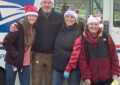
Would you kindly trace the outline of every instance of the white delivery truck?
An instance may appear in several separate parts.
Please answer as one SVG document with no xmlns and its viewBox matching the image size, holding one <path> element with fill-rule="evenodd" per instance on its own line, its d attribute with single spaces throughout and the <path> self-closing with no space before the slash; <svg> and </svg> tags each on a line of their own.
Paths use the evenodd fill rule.
<svg viewBox="0 0 120 85">
<path fill-rule="evenodd" d="M 119 58 L 120 58 L 120 0 L 54 0 L 54 7 L 57 9 L 55 10 L 60 12 L 62 7 L 60 6 L 66 5 L 68 7 L 74 8 L 80 11 L 79 17 L 80 15 L 80 17 L 90 15 L 88 14 L 93 14 L 100 13 L 102 15 L 103 21 L 105 27 L 104 30 L 109 33 L 112 37 L 115 43 L 117 50 Z M 18 20 L 19 20 L 24 17 L 24 5 L 35 5 L 39 10 L 40 5 L 39 0 L 0 0 L 0 72 L 4 73 L 5 67 L 5 61 L 4 63 L 5 53 L 6 53 L 2 45 L 2 44 L 4 37 L 9 31 L 10 24 Z M 1 81 L 0 80 L 0 85 L 1 85 Z M 16 85 L 19 85 L 17 82 Z M 1 79 L 1 74 L 0 77 Z M 82 83 L 81 85 L 83 85 Z"/>
</svg>

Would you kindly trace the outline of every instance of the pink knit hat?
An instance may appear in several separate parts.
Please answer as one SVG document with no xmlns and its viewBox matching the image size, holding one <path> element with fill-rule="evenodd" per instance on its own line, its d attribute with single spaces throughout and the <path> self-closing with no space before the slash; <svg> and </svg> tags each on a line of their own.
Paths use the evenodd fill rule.
<svg viewBox="0 0 120 85">
<path fill-rule="evenodd" d="M 75 11 L 71 10 L 67 10 L 64 14 L 64 17 L 69 14 L 75 17 L 76 21 L 78 17 L 78 15 Z"/>
</svg>

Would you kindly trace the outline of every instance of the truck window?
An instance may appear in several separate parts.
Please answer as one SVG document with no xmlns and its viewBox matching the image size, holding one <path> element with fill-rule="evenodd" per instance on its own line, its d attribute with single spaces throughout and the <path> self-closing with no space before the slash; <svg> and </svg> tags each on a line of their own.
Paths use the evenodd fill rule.
<svg viewBox="0 0 120 85">
<path fill-rule="evenodd" d="M 55 5 L 55 11 L 60 12 L 58 13 L 63 13 L 67 10 L 66 9 L 72 8 L 78 12 L 79 17 L 84 18 L 87 16 L 91 14 L 98 14 L 98 13 L 102 15 L 103 9 L 103 0 L 55 0 L 54 7 Z"/>
<path fill-rule="evenodd" d="M 114 9 L 113 16 L 114 14 L 113 19 L 113 23 L 114 27 L 120 27 L 120 0 L 114 0 L 114 7 L 113 11 Z"/>
<path fill-rule="evenodd" d="M 89 6 L 88 8 L 89 0 L 55 0 L 55 6 L 54 4 L 55 8 L 55 11 L 62 13 L 63 13 L 68 9 L 73 9 L 77 11 L 75 12 L 77 12 L 79 17 L 83 18 L 87 17 L 85 16 L 90 14 L 88 12 Z"/>
<path fill-rule="evenodd" d="M 94 12 L 91 14 L 101 14 L 102 16 L 103 12 L 103 0 L 93 0 L 93 8 L 92 12 Z"/>
</svg>

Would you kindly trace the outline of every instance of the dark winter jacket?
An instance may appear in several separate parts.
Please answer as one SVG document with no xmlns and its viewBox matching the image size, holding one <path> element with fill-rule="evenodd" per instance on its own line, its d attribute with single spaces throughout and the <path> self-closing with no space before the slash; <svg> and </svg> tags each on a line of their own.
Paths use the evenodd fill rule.
<svg viewBox="0 0 120 85">
<path fill-rule="evenodd" d="M 18 23 L 17 27 L 19 30 L 15 32 L 9 32 L 5 37 L 3 43 L 3 45 L 6 51 L 6 55 L 5 60 L 6 62 L 15 66 L 19 68 L 22 68 L 23 64 L 24 54 L 24 32 L 22 24 Z"/>
<path fill-rule="evenodd" d="M 75 39 L 74 43 L 72 53 L 71 53 L 69 61 L 66 67 L 65 66 L 65 71 L 69 73 L 73 70 L 77 68 L 78 63 L 80 54 L 81 54 L 81 49 L 82 51 L 81 46 L 82 41 L 81 43 L 82 39 L 82 35 L 80 35 Z"/>
<path fill-rule="evenodd" d="M 53 53 L 55 41 L 55 39 L 60 28 L 63 22 L 63 15 L 60 14 L 55 12 L 53 9 L 52 12 L 48 18 L 46 18 L 43 14 L 41 8 L 38 13 L 39 15 L 35 28 L 36 30 L 35 41 L 33 47 L 33 51 L 38 52 L 49 53 Z"/>
<path fill-rule="evenodd" d="M 53 69 L 55 69 L 59 71 L 64 71 L 67 64 L 70 58 L 71 54 L 73 50 L 73 45 L 76 38 L 81 34 L 80 30 L 76 29 L 73 27 L 68 27 L 58 33 L 58 35 L 56 39 L 55 45 L 55 49 L 53 57 Z"/>
</svg>

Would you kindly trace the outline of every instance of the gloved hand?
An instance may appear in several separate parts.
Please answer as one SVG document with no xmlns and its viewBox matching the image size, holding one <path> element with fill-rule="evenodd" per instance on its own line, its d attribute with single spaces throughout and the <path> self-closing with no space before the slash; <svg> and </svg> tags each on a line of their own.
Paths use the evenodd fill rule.
<svg viewBox="0 0 120 85">
<path fill-rule="evenodd" d="M 69 73 L 65 71 L 64 72 L 64 78 L 69 78 L 70 73 Z"/>
</svg>

